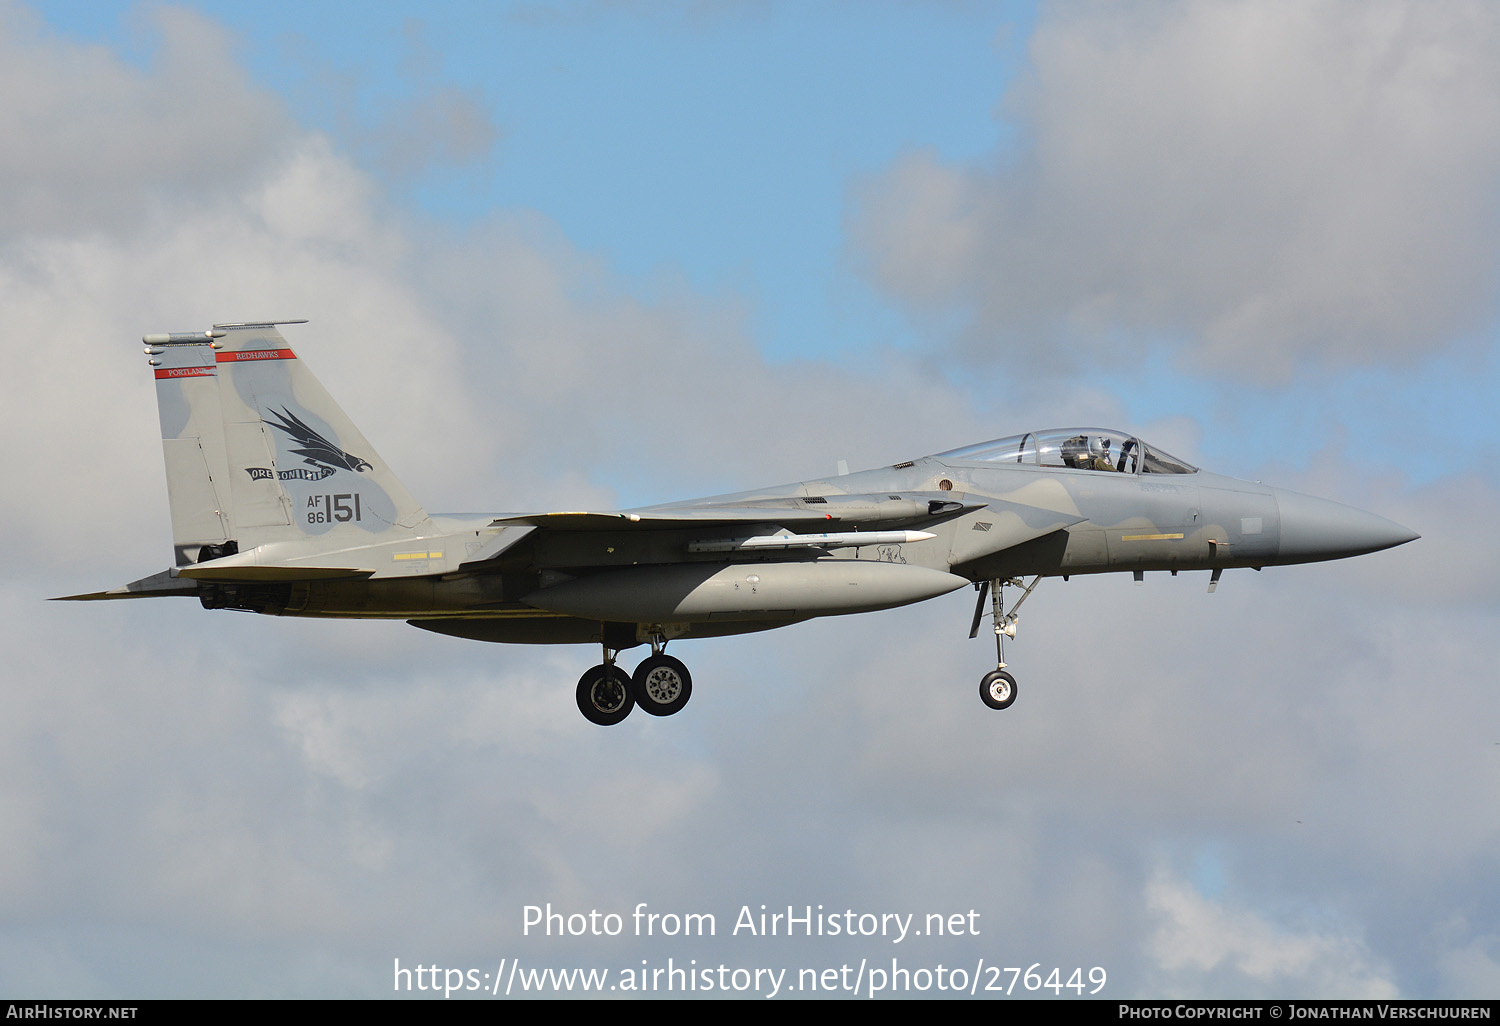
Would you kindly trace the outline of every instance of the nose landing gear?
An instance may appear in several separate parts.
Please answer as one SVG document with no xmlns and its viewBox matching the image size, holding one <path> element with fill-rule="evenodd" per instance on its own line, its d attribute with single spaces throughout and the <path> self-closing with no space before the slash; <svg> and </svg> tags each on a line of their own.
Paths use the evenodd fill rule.
<svg viewBox="0 0 1500 1026">
<path fill-rule="evenodd" d="M 985 600 L 989 598 L 992 604 L 991 610 L 997 649 L 997 668 L 984 675 L 980 683 L 980 698 L 990 709 L 1001 710 L 1008 708 L 1016 699 L 1018 690 L 1016 680 L 1006 669 L 1003 646 L 1006 636 L 1014 640 L 1019 608 L 1040 582 L 1041 577 L 1037 575 L 1028 586 L 1019 578 L 976 582 L 978 595 L 969 638 L 977 637 L 984 614 Z M 1004 589 L 1008 586 L 1025 588 L 1008 614 L 1004 607 Z"/>
</svg>

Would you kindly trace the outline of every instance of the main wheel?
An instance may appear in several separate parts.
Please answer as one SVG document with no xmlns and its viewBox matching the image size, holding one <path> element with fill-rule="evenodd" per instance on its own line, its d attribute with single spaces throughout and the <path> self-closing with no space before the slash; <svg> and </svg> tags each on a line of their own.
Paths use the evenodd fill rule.
<svg viewBox="0 0 1500 1026">
<path fill-rule="evenodd" d="M 579 681 L 576 694 L 578 707 L 584 716 L 593 723 L 606 726 L 615 724 L 625 719 L 634 705 L 630 679 L 621 668 L 613 665 L 600 664 L 586 671 Z"/>
<path fill-rule="evenodd" d="M 986 674 L 982 679 L 980 685 L 980 697 L 989 708 L 997 710 L 1007 709 L 1014 701 L 1017 695 L 1017 685 L 1014 677 L 1006 671 L 997 669 Z"/>
<path fill-rule="evenodd" d="M 643 710 L 652 715 L 665 716 L 678 712 L 689 700 L 692 687 L 690 673 L 681 661 L 663 653 L 646 658 L 636 669 L 632 679 L 632 689 L 635 701 Z"/>
</svg>

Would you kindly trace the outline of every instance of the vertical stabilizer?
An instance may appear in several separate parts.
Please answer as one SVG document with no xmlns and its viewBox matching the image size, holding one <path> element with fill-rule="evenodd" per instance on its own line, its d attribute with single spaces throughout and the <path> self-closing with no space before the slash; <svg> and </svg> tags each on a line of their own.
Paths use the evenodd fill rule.
<svg viewBox="0 0 1500 1026">
<path fill-rule="evenodd" d="M 309 551 L 345 549 L 419 535 L 428 517 L 358 429 L 294 353 L 273 323 L 217 325 L 207 334 L 146 336 L 156 367 L 179 565 L 275 543 L 302 542 Z"/>
<path fill-rule="evenodd" d="M 155 377 L 171 515 L 175 564 L 180 566 L 233 553 L 233 547 L 228 545 L 233 535 L 229 517 L 229 483 L 214 350 L 206 333 L 187 335 L 154 335 L 145 337 Z"/>
</svg>

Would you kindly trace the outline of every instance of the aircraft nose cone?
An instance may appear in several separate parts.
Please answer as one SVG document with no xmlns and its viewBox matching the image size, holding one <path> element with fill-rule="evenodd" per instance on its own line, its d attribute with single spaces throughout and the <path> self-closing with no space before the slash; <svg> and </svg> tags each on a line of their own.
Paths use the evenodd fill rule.
<svg viewBox="0 0 1500 1026">
<path fill-rule="evenodd" d="M 1386 549 L 1417 539 L 1420 535 L 1390 520 L 1351 506 L 1295 492 L 1274 489 L 1280 512 L 1280 560 L 1289 563 L 1337 559 Z"/>
</svg>

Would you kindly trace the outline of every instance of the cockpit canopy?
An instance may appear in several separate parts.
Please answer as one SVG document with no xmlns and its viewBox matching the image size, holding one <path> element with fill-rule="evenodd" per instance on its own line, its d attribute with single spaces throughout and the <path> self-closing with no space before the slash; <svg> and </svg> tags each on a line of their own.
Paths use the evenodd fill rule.
<svg viewBox="0 0 1500 1026">
<path fill-rule="evenodd" d="M 1034 432 L 985 442 L 937 454 L 935 459 L 991 462 L 1121 473 L 1192 474 L 1198 469 L 1128 434 L 1116 430 L 1092 428 L 1067 428 Z"/>
</svg>

